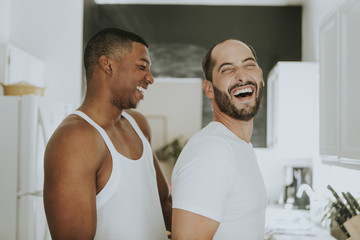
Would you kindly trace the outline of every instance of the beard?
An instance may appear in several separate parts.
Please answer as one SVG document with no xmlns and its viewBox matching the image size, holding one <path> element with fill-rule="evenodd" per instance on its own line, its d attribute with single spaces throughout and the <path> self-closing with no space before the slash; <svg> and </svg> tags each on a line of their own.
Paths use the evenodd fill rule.
<svg viewBox="0 0 360 240">
<path fill-rule="evenodd" d="M 245 103 L 242 108 L 238 108 L 232 101 L 232 96 L 223 91 L 222 91 L 213 85 L 214 93 L 214 98 L 216 103 L 220 110 L 220 111 L 233 118 L 239 120 L 244 121 L 248 121 L 253 118 L 254 118 L 258 111 L 260 106 L 261 102 L 263 88 L 262 84 L 259 88 L 257 84 L 256 83 L 255 88 L 256 90 L 254 94 L 255 94 L 255 105 L 253 106 L 249 103 Z M 249 85 L 255 85 L 252 83 L 247 83 L 243 85 L 238 85 L 238 84 L 231 87 L 230 89 L 234 89 L 235 87 Z"/>
</svg>

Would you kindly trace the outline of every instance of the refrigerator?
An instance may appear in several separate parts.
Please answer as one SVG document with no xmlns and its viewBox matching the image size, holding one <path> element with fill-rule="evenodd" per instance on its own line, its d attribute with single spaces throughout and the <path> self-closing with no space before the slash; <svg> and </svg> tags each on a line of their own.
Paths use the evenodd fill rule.
<svg viewBox="0 0 360 240">
<path fill-rule="evenodd" d="M 51 239 L 47 225 L 44 209 L 42 196 L 44 175 L 43 166 L 43 157 L 46 144 L 52 134 L 61 121 L 74 110 L 70 104 L 48 101 L 43 97 L 31 95 L 24 96 L 0 96 L 0 192 L 1 196 L 0 201 L 0 239 L 15 240 L 40 240 Z"/>
</svg>

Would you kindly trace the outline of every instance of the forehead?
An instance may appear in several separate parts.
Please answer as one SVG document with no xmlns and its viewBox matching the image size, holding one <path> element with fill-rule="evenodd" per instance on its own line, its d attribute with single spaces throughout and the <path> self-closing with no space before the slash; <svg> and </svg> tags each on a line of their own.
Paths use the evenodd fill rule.
<svg viewBox="0 0 360 240">
<path fill-rule="evenodd" d="M 136 61 L 144 61 L 150 63 L 150 59 L 148 49 L 145 45 L 141 44 L 142 43 L 133 42 L 132 45 L 132 49 L 125 57 L 125 59 L 130 59 Z"/>
<path fill-rule="evenodd" d="M 211 56 L 215 64 L 215 66 L 219 65 L 225 62 L 232 62 L 241 61 L 250 57 L 254 58 L 253 54 L 248 46 L 240 41 L 234 40 L 228 40 L 226 41 L 221 43 L 216 46 L 213 50 Z"/>
</svg>

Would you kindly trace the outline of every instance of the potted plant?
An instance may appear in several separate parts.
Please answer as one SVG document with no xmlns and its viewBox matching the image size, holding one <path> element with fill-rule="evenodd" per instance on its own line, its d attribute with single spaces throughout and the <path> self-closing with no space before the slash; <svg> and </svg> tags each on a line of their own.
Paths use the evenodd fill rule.
<svg viewBox="0 0 360 240">
<path fill-rule="evenodd" d="M 165 145 L 156 151 L 156 154 L 159 160 L 162 161 L 172 161 L 175 163 L 183 148 L 186 143 L 182 143 L 180 136 L 169 143 Z"/>
</svg>

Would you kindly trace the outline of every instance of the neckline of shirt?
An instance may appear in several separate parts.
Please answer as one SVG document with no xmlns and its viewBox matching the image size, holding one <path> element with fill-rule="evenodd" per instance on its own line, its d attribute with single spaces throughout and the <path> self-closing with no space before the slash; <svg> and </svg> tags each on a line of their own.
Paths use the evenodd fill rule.
<svg viewBox="0 0 360 240">
<path fill-rule="evenodd" d="M 220 122 L 216 121 L 212 121 L 211 123 L 210 121 L 210 124 L 215 125 L 217 125 L 224 129 L 228 134 L 237 140 L 243 142 L 244 144 L 252 146 L 251 142 L 248 143 L 234 134 L 234 133 L 223 124 Z"/>
</svg>

